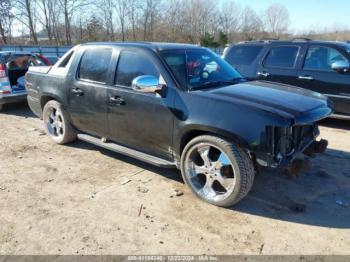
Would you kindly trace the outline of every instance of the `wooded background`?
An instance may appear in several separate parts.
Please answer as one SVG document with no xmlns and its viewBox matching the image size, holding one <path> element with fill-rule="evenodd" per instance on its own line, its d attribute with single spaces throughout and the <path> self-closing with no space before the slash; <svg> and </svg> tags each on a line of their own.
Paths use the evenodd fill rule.
<svg viewBox="0 0 350 262">
<path fill-rule="evenodd" d="M 336 28 L 319 31 L 310 30 L 298 35 L 289 31 L 291 25 L 288 11 L 282 4 L 274 4 L 266 7 L 264 11 L 257 13 L 251 6 L 242 6 L 233 1 L 197 0 L 0 0 L 0 44 L 42 44 L 69 45 L 91 41 L 144 41 L 181 42 L 199 44 L 210 47 L 222 47 L 229 43 L 247 40 L 264 39 L 285 39 L 299 37 L 303 37 L 332 40 L 350 40 L 350 31 L 343 29 Z"/>
</svg>

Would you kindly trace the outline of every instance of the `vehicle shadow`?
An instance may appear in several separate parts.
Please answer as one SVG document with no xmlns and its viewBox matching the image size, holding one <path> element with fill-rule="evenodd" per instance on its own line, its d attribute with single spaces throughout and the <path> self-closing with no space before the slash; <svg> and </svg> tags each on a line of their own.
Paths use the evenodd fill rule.
<svg viewBox="0 0 350 262">
<path fill-rule="evenodd" d="M 254 185 L 251 191 L 247 197 L 239 203 L 230 209 L 234 212 L 241 212 L 273 219 L 323 227 L 338 228 L 350 228 L 350 153 L 336 150 L 329 149 L 322 155 L 310 160 L 311 164 L 310 170 L 300 174 L 296 179 L 291 179 L 284 173 L 279 170 L 268 169 L 256 175 Z M 123 161 L 180 183 L 183 183 L 180 171 L 175 169 L 169 169 L 159 168 L 123 155 L 106 150 L 84 142 L 71 143 L 70 146 L 90 150 L 96 150 L 107 156 Z"/>
<path fill-rule="evenodd" d="M 336 128 L 346 130 L 350 130 L 350 120 L 344 120 L 328 118 L 317 123 L 321 126 L 323 126 L 331 128 Z"/>
<path fill-rule="evenodd" d="M 5 104 L 0 114 L 5 114 L 17 116 L 25 118 L 36 118 L 36 116 L 32 112 L 26 102 L 22 102 L 24 103 L 17 103 L 9 104 Z"/>
<path fill-rule="evenodd" d="M 280 171 L 276 170 L 266 170 L 256 176 L 255 182 L 252 190 L 247 198 L 231 209 L 233 210 L 275 219 L 304 224 L 324 227 L 339 228 L 350 228 L 350 153 L 331 149 L 329 149 L 324 153 L 311 160 L 310 170 L 300 174 L 296 179 L 290 179 L 287 175 Z"/>
<path fill-rule="evenodd" d="M 68 144 L 68 146 L 81 149 L 97 151 L 106 156 L 112 158 L 114 158 L 127 163 L 138 167 L 146 170 L 160 175 L 166 178 L 171 179 L 177 182 L 183 183 L 183 180 L 180 171 L 174 168 L 161 168 L 141 161 L 109 150 L 81 141 L 76 141 L 76 142 Z"/>
</svg>

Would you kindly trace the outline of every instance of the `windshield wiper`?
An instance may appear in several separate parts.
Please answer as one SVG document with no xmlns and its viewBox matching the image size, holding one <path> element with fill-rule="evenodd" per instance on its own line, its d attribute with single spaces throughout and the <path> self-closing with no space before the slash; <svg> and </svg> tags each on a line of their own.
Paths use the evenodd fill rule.
<svg viewBox="0 0 350 262">
<path fill-rule="evenodd" d="M 244 78 L 242 78 L 240 77 L 229 80 L 227 80 L 211 81 L 211 82 L 209 81 L 202 84 L 198 86 L 191 87 L 191 90 L 207 89 L 207 88 L 223 86 L 228 85 L 236 84 Z"/>
</svg>

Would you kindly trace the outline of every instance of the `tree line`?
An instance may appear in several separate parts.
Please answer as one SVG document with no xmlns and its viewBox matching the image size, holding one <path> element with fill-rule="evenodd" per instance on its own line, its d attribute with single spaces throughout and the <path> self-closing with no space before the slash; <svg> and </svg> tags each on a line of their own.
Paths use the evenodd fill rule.
<svg viewBox="0 0 350 262">
<path fill-rule="evenodd" d="M 94 41 L 157 41 L 194 43 L 212 47 L 225 46 L 227 43 L 248 40 L 274 38 L 278 39 L 293 37 L 289 32 L 290 22 L 288 10 L 282 4 L 272 4 L 260 13 L 249 6 L 242 6 L 231 0 L 221 2 L 213 0 L 0 0 L 0 43 L 28 43 L 37 44 L 41 43 L 58 45 L 63 44 L 70 45 L 83 42 Z"/>
</svg>

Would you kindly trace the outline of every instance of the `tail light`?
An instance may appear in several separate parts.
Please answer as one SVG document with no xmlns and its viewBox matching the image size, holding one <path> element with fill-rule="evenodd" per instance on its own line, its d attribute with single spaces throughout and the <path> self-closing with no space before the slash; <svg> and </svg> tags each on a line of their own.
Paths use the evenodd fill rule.
<svg viewBox="0 0 350 262">
<path fill-rule="evenodd" d="M 0 78 L 4 78 L 8 75 L 6 73 L 6 69 L 5 65 L 1 64 L 0 65 Z"/>
<path fill-rule="evenodd" d="M 6 69 L 5 65 L 1 64 L 0 65 L 0 95 L 9 94 L 11 93 L 11 88 L 9 80 L 7 76 Z"/>
</svg>

